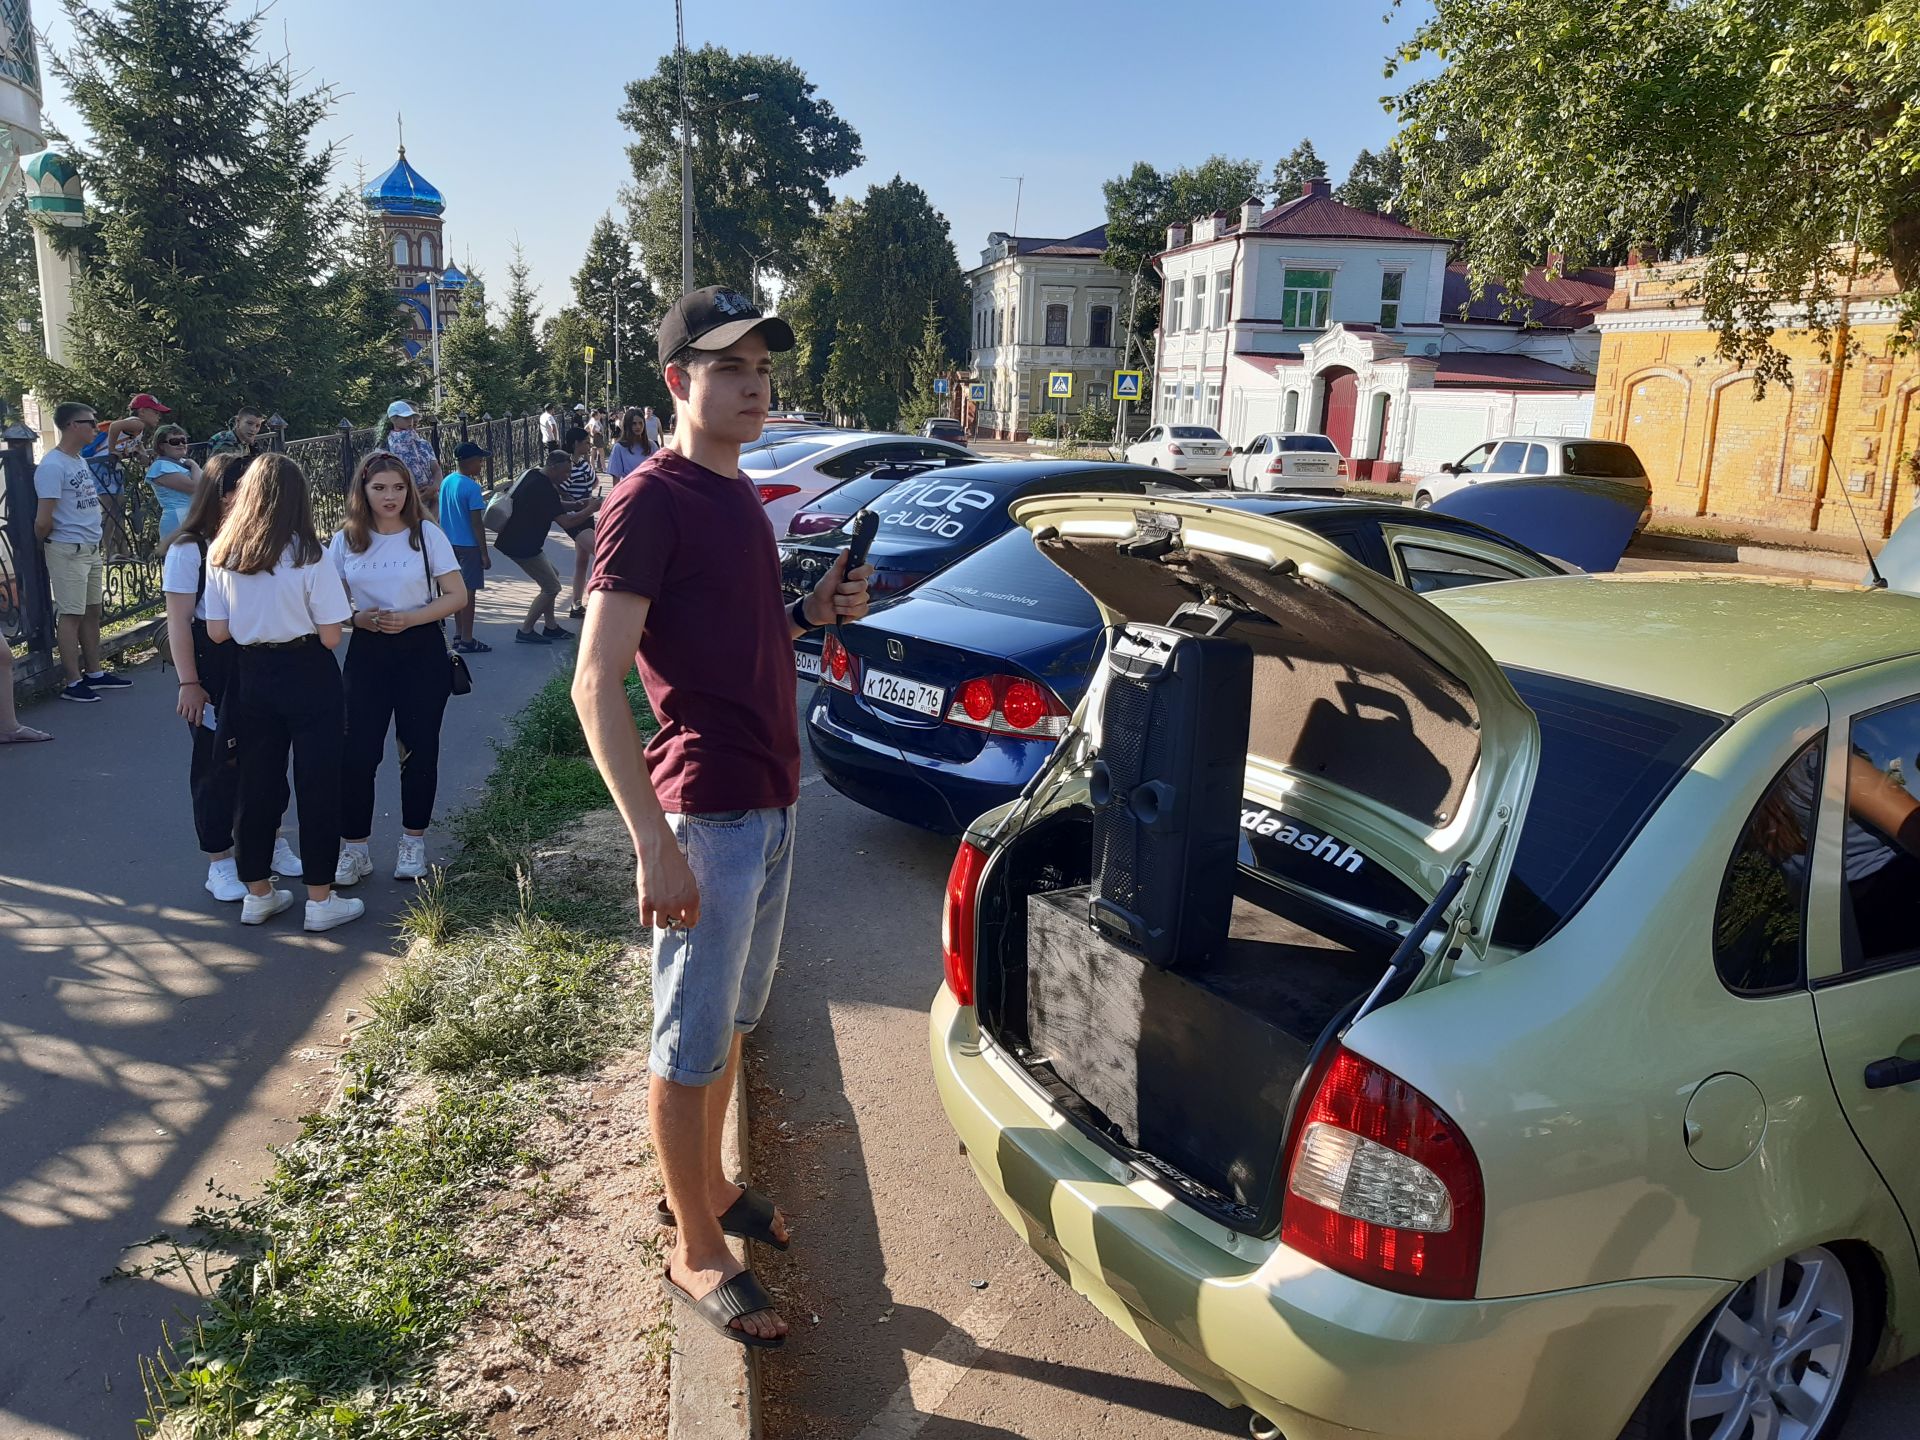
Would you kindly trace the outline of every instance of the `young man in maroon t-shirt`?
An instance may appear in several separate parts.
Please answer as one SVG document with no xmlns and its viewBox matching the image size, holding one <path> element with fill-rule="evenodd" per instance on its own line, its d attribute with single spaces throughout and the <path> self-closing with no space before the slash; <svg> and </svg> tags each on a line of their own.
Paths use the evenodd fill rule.
<svg viewBox="0 0 1920 1440">
<path fill-rule="evenodd" d="M 635 843 L 640 918 L 654 928 L 654 1011 L 649 1111 L 667 1193 L 660 1219 L 678 1226 L 665 1282 L 711 1324 L 743 1345 L 778 1346 L 788 1328 L 753 1275 L 732 1259 L 725 1233 L 787 1248 L 786 1220 L 766 1197 L 733 1183 L 720 1169 L 720 1142 L 744 1034 L 758 1022 L 770 989 L 784 923 L 800 765 L 792 639 L 807 630 L 867 613 L 869 566 L 847 573 L 845 552 L 811 594 L 788 608 L 783 602 L 777 546 L 757 492 L 739 471 L 740 448 L 763 430 L 770 401 L 770 352 L 793 347 L 792 330 L 729 289 L 710 287 L 682 297 L 660 324 L 660 359 L 678 413 L 673 439 L 624 477 L 603 508 L 573 694 L 590 747 Z M 642 752 L 625 697 L 624 675 L 636 663 L 660 729 Z"/>
</svg>

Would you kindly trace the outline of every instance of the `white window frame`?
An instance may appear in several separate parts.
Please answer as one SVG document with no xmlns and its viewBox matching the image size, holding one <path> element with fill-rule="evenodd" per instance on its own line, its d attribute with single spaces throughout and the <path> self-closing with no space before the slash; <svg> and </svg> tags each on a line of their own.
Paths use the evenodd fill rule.
<svg viewBox="0 0 1920 1440">
<path fill-rule="evenodd" d="M 1204 415 L 1201 423 L 1218 425 L 1221 412 L 1221 381 L 1207 381 L 1204 387 Z"/>
<path fill-rule="evenodd" d="M 1177 382 L 1169 380 L 1162 383 L 1160 398 L 1160 418 L 1156 423 L 1163 425 L 1173 423 L 1177 410 L 1179 386 Z"/>
<path fill-rule="evenodd" d="M 1043 313 L 1043 343 L 1049 347 L 1062 348 L 1071 344 L 1071 305 L 1054 301 L 1045 305 Z M 1059 341 L 1054 339 L 1054 311 L 1059 311 Z"/>
<path fill-rule="evenodd" d="M 1187 330 L 1198 331 L 1206 328 L 1206 307 L 1208 288 L 1208 277 L 1204 272 L 1193 276 L 1191 289 Z"/>
<path fill-rule="evenodd" d="M 1231 293 L 1231 270 L 1226 270 L 1215 271 L 1213 286 L 1213 308 L 1212 329 L 1224 329 L 1228 323 L 1228 304 Z"/>
<path fill-rule="evenodd" d="M 1175 279 L 1168 282 L 1168 294 L 1166 304 L 1163 308 L 1168 333 L 1178 333 L 1182 328 L 1182 323 L 1185 317 L 1185 283 L 1183 279 Z"/>
<path fill-rule="evenodd" d="M 1297 266 L 1290 263 L 1283 267 L 1282 290 L 1281 323 L 1288 328 L 1318 331 L 1326 329 L 1330 319 L 1332 289 L 1335 272 L 1334 268 L 1317 264 L 1301 264 Z M 1293 296 L 1318 297 L 1318 303 L 1309 302 L 1312 314 L 1307 323 L 1300 323 L 1297 301 L 1292 319 L 1287 318 L 1287 302 Z M 1326 274 L 1327 286 L 1296 286 L 1290 283 L 1294 274 Z"/>
<path fill-rule="evenodd" d="M 1406 269 L 1394 268 L 1382 271 L 1379 323 L 1381 329 L 1395 330 L 1400 328 L 1405 301 Z M 1390 297 L 1387 292 L 1391 283 L 1398 293 Z"/>
</svg>

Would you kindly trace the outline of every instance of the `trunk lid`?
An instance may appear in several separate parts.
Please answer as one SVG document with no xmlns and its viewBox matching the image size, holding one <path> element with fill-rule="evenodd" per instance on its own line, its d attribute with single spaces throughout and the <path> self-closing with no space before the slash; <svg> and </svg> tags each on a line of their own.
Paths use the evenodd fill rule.
<svg viewBox="0 0 1920 1440">
<path fill-rule="evenodd" d="M 1428 901 L 1462 861 L 1472 869 L 1433 944 L 1418 985 L 1444 976 L 1459 945 L 1484 953 L 1538 763 L 1539 724 L 1492 658 L 1453 618 L 1304 529 L 1283 519 L 1182 498 L 1077 494 L 1037 497 L 1015 503 L 1012 517 L 1034 534 L 1041 551 L 1087 589 L 1108 623 L 1164 623 L 1182 602 L 1222 600 L 1248 616 L 1229 633 L 1255 648 L 1254 698 L 1245 797 L 1343 840 Z M 1077 723 L 1098 743 L 1102 666 Z M 1158 555 L 1121 547 L 1144 539 Z"/>
</svg>

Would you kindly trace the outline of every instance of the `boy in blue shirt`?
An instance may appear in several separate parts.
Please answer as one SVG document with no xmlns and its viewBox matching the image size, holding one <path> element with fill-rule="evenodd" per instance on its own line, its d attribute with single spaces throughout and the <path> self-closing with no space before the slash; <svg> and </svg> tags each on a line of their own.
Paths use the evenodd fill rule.
<svg viewBox="0 0 1920 1440">
<path fill-rule="evenodd" d="M 473 638 L 477 596 L 484 583 L 484 572 L 492 566 L 483 515 L 487 502 L 477 477 L 479 462 L 488 457 L 490 451 L 468 440 L 456 447 L 454 471 L 443 480 L 438 497 L 439 523 L 454 551 L 468 592 L 467 602 L 455 616 L 457 637 L 452 647 L 456 652 L 467 654 L 490 652 L 490 646 Z"/>
</svg>

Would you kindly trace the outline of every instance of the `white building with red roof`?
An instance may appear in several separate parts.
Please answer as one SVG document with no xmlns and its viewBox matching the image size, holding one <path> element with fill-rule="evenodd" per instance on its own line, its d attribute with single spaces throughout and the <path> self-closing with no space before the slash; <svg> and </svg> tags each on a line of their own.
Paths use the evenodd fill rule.
<svg viewBox="0 0 1920 1440">
<path fill-rule="evenodd" d="M 1067 420 L 1086 407 L 1111 408 L 1112 372 L 1121 366 L 1127 281 L 1107 264 L 1105 225 L 1065 238 L 1022 237 L 993 231 L 978 266 L 968 272 L 972 298 L 971 368 L 974 381 L 985 386 L 986 398 L 970 411 L 978 436 L 1003 439 L 1026 436 L 1032 416 L 1051 409 Z M 1049 401 L 1048 375 L 1058 372 L 1073 374 L 1071 398 Z"/>
<path fill-rule="evenodd" d="M 1613 271 L 1600 269 L 1550 277 L 1544 266 L 1529 276 L 1522 297 L 1474 296 L 1463 265 L 1451 263 L 1452 242 L 1385 216 L 1343 205 L 1321 179 L 1272 209 L 1253 198 L 1235 216 L 1219 213 L 1169 228 L 1167 248 L 1154 261 L 1163 279 L 1152 419 L 1158 424 L 1211 424 L 1236 445 L 1273 430 L 1326 433 L 1349 459 L 1352 474 L 1383 479 L 1428 473 L 1494 434 L 1588 434 L 1600 341 L 1592 320 L 1613 293 Z"/>
</svg>

